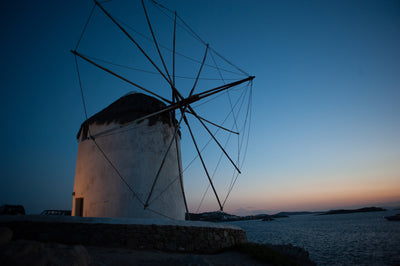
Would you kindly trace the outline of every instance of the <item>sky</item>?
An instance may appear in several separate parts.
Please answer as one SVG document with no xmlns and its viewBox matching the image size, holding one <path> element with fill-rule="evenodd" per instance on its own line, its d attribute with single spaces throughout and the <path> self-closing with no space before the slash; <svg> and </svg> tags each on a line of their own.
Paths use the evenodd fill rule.
<svg viewBox="0 0 400 266">
<path fill-rule="evenodd" d="M 256 77 L 253 83 L 250 134 L 245 161 L 224 210 L 231 213 L 243 214 L 263 212 L 271 213 L 280 211 L 323 210 L 369 206 L 400 206 L 400 48 L 400 1 L 170 1 L 158 0 L 162 4 L 177 12 L 210 46 L 243 70 Z M 71 209 L 77 149 L 76 134 L 85 117 L 74 57 L 70 51 L 75 48 L 93 5 L 92 1 L 5 1 L 0 2 L 1 60 L 0 68 L 2 137 L 0 168 L 0 204 L 23 204 L 28 213 L 39 213 L 45 209 Z M 85 36 L 79 45 L 79 52 L 101 55 L 128 63 L 145 61 L 132 52 L 132 46 L 99 10 L 95 10 Z M 89 117 L 133 89 L 92 68 L 80 60 L 79 65 L 82 72 L 82 83 L 86 94 Z M 137 8 L 140 2 L 115 0 L 104 4 L 106 8 L 138 27 L 146 27 L 142 9 Z M 183 173 L 186 191 L 192 212 L 201 196 L 197 188 L 205 188 L 206 183 L 198 184 L 202 169 L 194 166 L 190 175 Z M 185 39 L 183 32 L 177 39 L 179 50 L 201 60 L 205 48 Z M 172 31 L 163 20 L 157 17 L 158 11 L 147 1 L 158 37 L 171 41 Z M 146 83 L 164 96 L 170 94 L 159 79 L 138 75 L 136 80 Z M 182 136 L 183 162 L 189 162 L 193 146 L 184 130 Z M 202 110 L 208 118 L 214 118 L 228 109 L 218 104 Z M 216 210 L 215 200 L 206 201 L 201 211 Z M 192 70 L 182 61 L 176 70 L 183 74 Z M 205 80 L 198 87 L 209 88 Z"/>
</svg>

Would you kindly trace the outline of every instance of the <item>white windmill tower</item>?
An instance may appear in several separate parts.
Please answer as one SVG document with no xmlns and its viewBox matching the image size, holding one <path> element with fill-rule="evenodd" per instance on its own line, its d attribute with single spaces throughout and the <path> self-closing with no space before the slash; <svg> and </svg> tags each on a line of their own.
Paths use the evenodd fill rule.
<svg viewBox="0 0 400 266">
<path fill-rule="evenodd" d="M 226 60 L 204 43 L 205 51 L 192 87 L 186 98 L 177 88 L 175 69 L 175 40 L 177 20 L 190 31 L 195 34 L 175 12 L 173 21 L 174 25 L 172 56 L 172 75 L 170 75 L 153 30 L 144 2 L 142 4 L 151 35 L 164 69 L 159 67 L 138 41 L 132 36 L 119 20 L 115 19 L 99 2 L 96 1 L 76 48 L 71 51 L 75 57 L 86 117 L 85 121 L 81 126 L 77 137 L 79 142 L 73 198 L 72 216 L 99 217 L 162 218 L 181 220 L 185 219 L 185 213 L 189 212 L 183 185 L 180 143 L 181 135 L 180 129 L 182 122 L 186 125 L 205 173 L 221 211 L 240 171 L 237 164 L 228 154 L 206 124 L 208 123 L 227 132 L 239 135 L 239 133 L 205 119 L 195 111 L 193 104 L 223 93 L 244 84 L 250 91 L 248 95 L 250 100 L 252 81 L 254 77 L 237 68 L 245 77 L 226 84 L 218 66 L 214 67 L 218 72 L 224 84 L 195 93 L 195 89 L 206 61 L 207 54 L 211 52 Z M 172 98 L 171 100 L 128 79 L 105 66 L 98 60 L 78 52 L 78 47 L 95 8 L 99 9 L 127 37 L 167 83 L 171 90 Z M 101 111 L 88 118 L 86 110 L 78 64 L 79 58 L 146 93 L 130 93 L 122 97 Z M 231 184 L 224 201 L 220 200 L 202 155 L 202 150 L 197 143 L 190 125 L 187 113 L 194 117 L 204 128 L 233 167 L 236 177 Z M 233 109 L 236 104 L 231 104 L 230 116 L 238 116 Z M 150 1 L 158 7 L 170 11 L 154 1 Z M 180 112 L 180 117 L 175 118 L 175 112 Z M 235 127 L 239 130 L 235 117 Z"/>
<path fill-rule="evenodd" d="M 165 104 L 155 98 L 139 93 L 131 93 L 122 97 L 100 112 L 96 114 L 83 123 L 77 137 L 79 142 L 74 189 L 73 210 L 74 215 L 94 217 L 124 217 L 147 218 L 160 218 L 160 211 L 168 213 L 168 217 L 180 220 L 185 219 L 185 209 L 181 169 L 180 146 L 180 135 L 174 133 L 177 129 L 170 112 L 165 112 L 159 115 L 135 122 L 134 127 L 117 135 L 107 135 L 108 132 L 125 124 L 165 108 Z M 156 194 L 160 194 L 165 187 L 168 187 L 168 193 L 164 193 L 148 208 L 144 209 L 142 200 L 151 189 Z M 162 169 L 158 174 L 155 165 L 159 165 L 172 140 L 173 144 L 166 155 Z M 159 180 L 154 186 L 152 177 L 157 175 Z M 129 185 L 134 184 L 135 190 Z"/>
</svg>

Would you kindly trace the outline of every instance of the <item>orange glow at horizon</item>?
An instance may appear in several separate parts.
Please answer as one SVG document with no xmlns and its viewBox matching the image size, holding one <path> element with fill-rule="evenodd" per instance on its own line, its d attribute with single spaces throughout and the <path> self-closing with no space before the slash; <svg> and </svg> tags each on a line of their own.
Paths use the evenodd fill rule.
<svg viewBox="0 0 400 266">
<path fill-rule="evenodd" d="M 285 190 L 275 190 L 271 189 L 261 191 L 263 188 L 256 188 L 252 193 L 248 193 L 238 190 L 224 210 L 227 212 L 234 212 L 239 209 L 277 211 L 314 211 L 335 209 L 342 208 L 352 208 L 372 206 L 383 207 L 387 204 L 394 203 L 400 204 L 400 177 L 397 182 L 385 183 L 350 185 L 339 184 L 322 187 L 311 186 L 289 187 Z"/>
</svg>

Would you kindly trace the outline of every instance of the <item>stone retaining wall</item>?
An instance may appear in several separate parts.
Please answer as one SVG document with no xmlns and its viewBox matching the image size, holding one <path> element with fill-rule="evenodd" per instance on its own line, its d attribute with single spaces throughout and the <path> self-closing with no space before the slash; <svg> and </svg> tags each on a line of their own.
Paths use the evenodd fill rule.
<svg viewBox="0 0 400 266">
<path fill-rule="evenodd" d="M 102 224 L 80 223 L 46 222 L 30 221 L 0 221 L 0 226 L 4 226 L 10 228 L 14 233 L 13 239 L 26 239 L 47 242 L 54 242 L 66 244 L 78 244 L 94 246 L 113 247 L 120 247 L 136 249 L 154 249 L 168 251 L 195 252 L 196 253 L 214 253 L 226 248 L 242 243 L 247 242 L 246 232 L 240 229 L 211 227 L 187 226 L 178 225 L 130 224 Z"/>
</svg>

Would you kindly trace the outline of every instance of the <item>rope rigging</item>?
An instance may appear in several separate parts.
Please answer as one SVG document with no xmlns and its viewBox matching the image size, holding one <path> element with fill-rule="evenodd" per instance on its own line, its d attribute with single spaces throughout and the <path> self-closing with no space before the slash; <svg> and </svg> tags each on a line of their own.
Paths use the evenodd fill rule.
<svg viewBox="0 0 400 266">
<path fill-rule="evenodd" d="M 81 53 L 81 54 L 90 59 L 94 61 L 102 62 L 106 64 L 131 70 L 141 72 L 155 75 L 159 75 L 159 73 L 157 72 L 152 71 L 148 70 L 145 70 L 141 68 L 137 68 L 124 65 L 111 62 L 112 61 L 104 60 L 99 58 L 86 55 Z M 200 77 L 199 80 L 216 80 L 214 81 L 221 80 L 228 80 L 233 81 L 231 80 L 236 80 L 238 79 L 230 78 L 226 79 L 216 78 L 210 78 Z M 196 79 L 196 77 L 185 76 L 175 75 L 176 78 L 192 80 Z"/>
<path fill-rule="evenodd" d="M 187 29 L 192 35 L 197 40 L 204 45 L 208 45 L 207 44 L 191 27 L 179 16 L 177 16 Z M 218 56 L 226 62 L 235 68 L 242 73 L 247 76 L 250 76 L 250 74 L 249 74 L 231 62 L 221 55 L 216 51 L 210 47 L 211 50 Z M 164 9 L 170 12 L 170 13 L 174 13 L 175 12 L 171 10 L 162 5 L 157 2 L 153 0 L 148 0 L 150 1 L 156 5 L 156 6 Z M 167 15 L 170 19 L 172 19 L 171 17 Z"/>
<path fill-rule="evenodd" d="M 240 173 L 235 171 L 234 171 L 230 186 L 229 186 L 228 190 L 227 195 L 224 200 L 222 206 L 224 206 L 228 197 L 230 193 L 233 188 L 233 180 L 235 177 L 235 183 L 237 178 Z M 244 100 L 248 90 L 246 90 L 242 93 L 246 94 L 244 96 L 239 98 L 238 100 L 232 108 L 230 113 L 228 114 L 234 116 L 233 109 L 238 103 L 239 99 L 241 99 L 241 103 L 239 106 L 238 113 L 239 113 L 244 103 Z M 210 186 L 208 185 L 205 191 L 199 204 L 196 212 L 198 212 L 201 207 L 201 206 L 208 191 Z M 214 178 L 214 176 L 222 157 L 222 152 L 219 158 L 217 165 L 215 168 L 213 175 Z M 231 135 L 229 135 L 225 145 L 229 142 Z M 238 153 L 240 153 L 241 149 L 241 144 L 238 148 Z M 218 132 L 217 130 L 214 134 L 216 135 Z M 249 97 L 249 101 L 251 100 L 251 98 L 250 100 L 251 94 Z M 243 135 L 242 140 L 243 142 L 244 137 Z M 238 166 L 240 166 L 239 161 L 238 162 Z M 247 123 L 245 120 L 245 124 Z M 238 136 L 238 140 L 239 142 L 239 138 Z M 251 87 L 250 90 L 251 92 Z"/>
<path fill-rule="evenodd" d="M 252 83 L 250 83 L 250 93 L 249 100 L 246 117 L 246 124 L 248 118 L 248 128 L 247 133 L 246 144 L 244 153 L 245 153 L 242 158 L 243 158 L 241 164 L 239 162 L 239 165 L 243 165 L 246 158 L 248 147 L 249 138 L 250 134 L 251 114 L 252 95 Z M 236 176 L 233 182 L 232 182 L 227 194 L 224 200 L 223 204 L 224 206 L 237 180 L 238 176 L 237 174 Z M 242 147 L 243 140 L 246 138 L 243 138 L 240 147 Z M 248 113 L 248 117 L 247 115 Z"/>
<path fill-rule="evenodd" d="M 239 102 L 241 102 L 240 106 L 241 105 L 243 104 L 244 100 L 243 100 L 246 94 L 247 90 L 243 90 L 243 91 L 240 97 L 236 102 L 234 106 L 234 108 L 236 107 Z M 198 157 L 198 155 L 196 155 L 188 164 L 182 171 L 183 173 L 189 169 L 189 168 L 195 161 Z M 203 152 L 211 142 L 212 140 L 211 136 L 206 143 L 202 148 L 199 153 L 203 153 Z M 224 125 L 231 114 L 232 112 L 231 110 L 226 116 L 224 120 L 221 123 L 221 125 Z M 176 178 L 167 186 L 169 187 L 174 182 L 176 182 L 177 178 Z M 214 133 L 216 136 L 220 129 L 217 129 Z M 162 194 L 161 192 L 159 196 Z M 215 173 L 215 170 L 214 171 Z"/>
<path fill-rule="evenodd" d="M 94 4 L 92 8 L 86 23 L 85 24 L 82 31 L 79 39 L 75 47 L 75 50 L 77 50 L 82 39 L 88 25 L 90 20 L 91 20 L 93 13 L 95 9 L 96 5 Z"/>
<path fill-rule="evenodd" d="M 122 25 L 131 30 L 135 33 L 140 36 L 145 40 L 152 43 L 153 41 L 151 37 L 149 37 L 133 28 L 132 26 L 120 19 L 116 17 L 115 16 L 115 20 L 119 22 Z M 196 63 L 201 64 L 201 61 L 196 59 L 175 50 L 175 54 L 180 56 L 181 57 Z M 219 69 L 224 72 L 243 76 L 251 76 L 240 69 L 239 72 L 236 72 L 222 68 Z M 173 49 L 171 49 L 166 45 L 159 43 L 159 47 L 160 47 L 168 51 L 174 53 Z M 205 66 L 216 69 L 215 65 L 207 64 L 206 62 Z M 185 30 L 186 30 L 186 28 L 179 24 L 176 25 L 178 25 Z M 219 57 L 224 60 L 228 61 L 220 55 L 218 54 Z M 207 45 L 205 42 L 201 41 L 199 42 L 205 45 L 206 46 Z M 165 14 L 167 16 L 172 20 L 175 20 L 169 16 Z M 214 52 L 216 51 L 210 47 L 210 49 Z M 196 40 L 197 40 L 197 38 L 193 36 Z M 238 66 L 234 68 L 238 69 Z"/>
<path fill-rule="evenodd" d="M 236 116 L 233 109 L 232 104 L 231 98 L 228 90 L 227 92 L 228 98 L 231 110 L 232 110 L 233 114 L 234 123 L 236 131 L 238 131 L 237 121 L 236 120 Z M 225 81 L 219 68 L 211 52 L 211 56 L 214 63 L 217 69 L 220 76 L 224 83 L 225 83 Z M 237 157 L 238 155 L 237 164 L 238 162 L 240 157 L 239 148 L 239 138 L 237 138 L 238 140 L 238 152 Z"/>
</svg>

